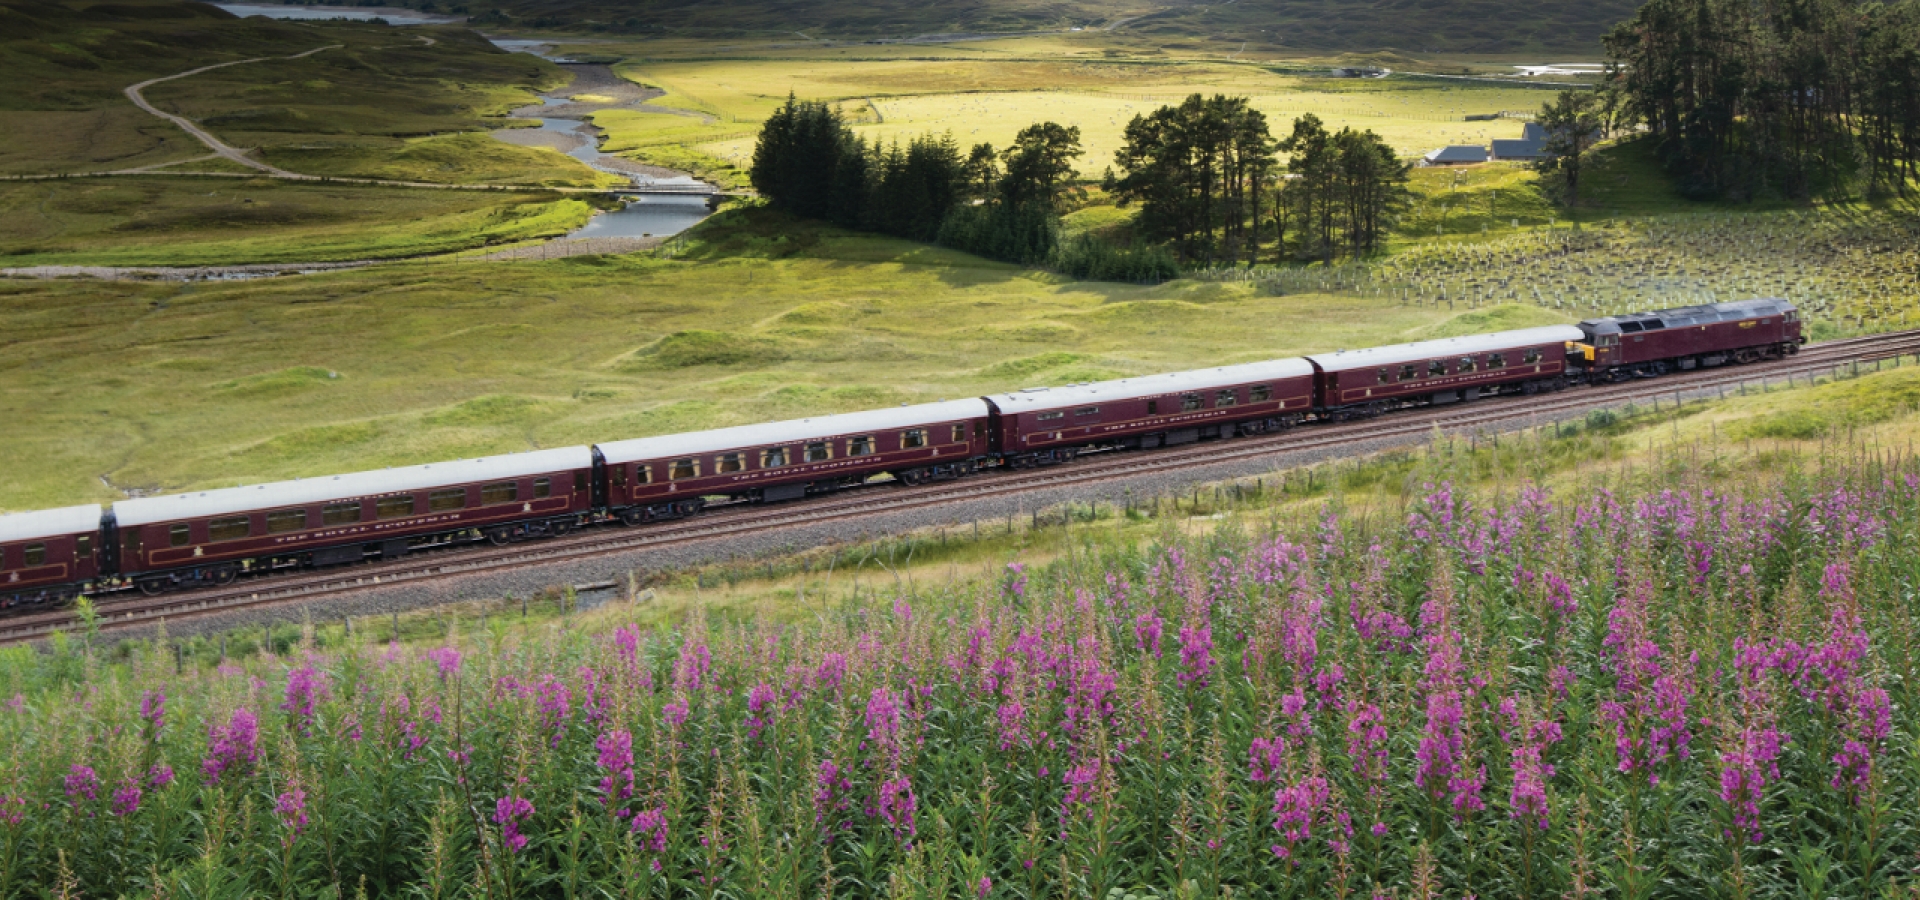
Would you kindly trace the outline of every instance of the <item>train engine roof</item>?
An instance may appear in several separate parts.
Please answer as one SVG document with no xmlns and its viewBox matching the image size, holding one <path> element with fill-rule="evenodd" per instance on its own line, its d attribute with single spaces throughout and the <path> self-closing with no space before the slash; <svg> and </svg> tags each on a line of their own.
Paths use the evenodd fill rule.
<svg viewBox="0 0 1920 900">
<path fill-rule="evenodd" d="M 121 528 L 325 502 L 591 468 L 591 449 L 579 446 L 263 484 L 120 501 L 112 505 L 116 521 Z"/>
<path fill-rule="evenodd" d="M 1341 372 L 1547 344 L 1582 340 L 1585 336 L 1581 329 L 1571 326 L 1547 326 L 1360 349 L 1308 355 L 1308 359 L 1325 372 Z"/>
<path fill-rule="evenodd" d="M 690 433 L 641 438 L 597 444 L 606 463 L 614 465 L 638 461 L 674 458 L 735 449 L 782 445 L 948 422 L 986 418 L 988 405 L 978 398 L 938 402 L 741 426 Z"/>
<path fill-rule="evenodd" d="M 1050 388 L 1033 388 L 987 397 L 1004 415 L 1102 401 L 1137 399 L 1204 390 L 1220 386 L 1310 376 L 1313 372 L 1312 365 L 1300 357 L 1259 362 Z"/>
<path fill-rule="evenodd" d="M 1680 307 L 1586 320 L 1579 323 L 1579 328 L 1588 335 L 1630 333 L 1786 314 L 1795 311 L 1793 304 L 1783 298 L 1758 298 L 1740 301 Z"/>
<path fill-rule="evenodd" d="M 96 532 L 101 526 L 103 509 L 98 505 L 83 505 L 56 509 L 0 515 L 0 543 L 5 543 Z"/>
</svg>

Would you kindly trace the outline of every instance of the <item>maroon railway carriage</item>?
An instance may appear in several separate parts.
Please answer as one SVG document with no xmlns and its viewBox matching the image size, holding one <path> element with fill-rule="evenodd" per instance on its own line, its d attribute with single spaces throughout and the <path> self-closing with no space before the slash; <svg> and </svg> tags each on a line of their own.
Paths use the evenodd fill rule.
<svg viewBox="0 0 1920 900">
<path fill-rule="evenodd" d="M 1303 419 L 1312 406 L 1312 365 L 1297 358 L 1052 388 L 1037 388 L 985 398 L 993 406 L 993 451 L 1004 464 L 1014 467 L 1065 462 L 1083 449 L 1117 447 L 1134 449 L 1176 445 L 1205 439 L 1263 432 L 1289 426 Z"/>
<path fill-rule="evenodd" d="M 90 588 L 100 574 L 99 545 L 103 510 L 97 505 L 89 505 L 0 516 L 0 608 L 67 600 Z"/>
<path fill-rule="evenodd" d="M 1306 357 L 1316 368 L 1316 408 L 1321 416 L 1335 419 L 1374 415 L 1408 405 L 1452 403 L 1513 390 L 1529 393 L 1566 387 L 1568 345 L 1582 339 L 1583 331 L 1571 326 L 1551 326 L 1314 355 Z"/>
<path fill-rule="evenodd" d="M 987 404 L 975 398 L 599 444 L 594 449 L 597 462 L 605 468 L 607 510 L 629 524 L 689 515 L 702 509 L 710 498 L 756 502 L 788 500 L 858 485 L 884 472 L 907 484 L 958 477 L 973 472 L 987 454 Z"/>
<path fill-rule="evenodd" d="M 1795 354 L 1805 341 L 1797 309 L 1784 299 L 1756 299 L 1743 301 L 1684 307 L 1579 322 L 1584 337 L 1576 349 L 1585 368 L 1595 380 L 1623 380 L 1629 377 L 1654 377 L 1671 371 L 1723 365 L 1728 362 L 1745 363 Z"/>
<path fill-rule="evenodd" d="M 147 594 L 204 583 L 227 584 L 243 573 L 342 564 L 404 555 L 410 551 L 484 539 L 501 544 L 526 537 L 564 534 L 588 519 L 592 509 L 592 453 L 586 446 L 117 502 L 111 520 L 118 531 L 119 572 Z"/>
</svg>

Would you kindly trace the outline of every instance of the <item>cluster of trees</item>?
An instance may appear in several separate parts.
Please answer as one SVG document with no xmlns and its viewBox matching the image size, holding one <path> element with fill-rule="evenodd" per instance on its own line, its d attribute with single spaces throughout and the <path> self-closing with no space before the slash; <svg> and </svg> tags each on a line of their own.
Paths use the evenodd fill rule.
<svg viewBox="0 0 1920 900">
<path fill-rule="evenodd" d="M 1913 0 L 1792 0 L 1764 5 L 1728 0 L 1648 0 L 1633 18 L 1616 27 L 1604 40 L 1609 54 L 1618 64 L 1613 83 L 1624 99 L 1624 111 L 1648 126 L 1670 171 L 1688 195 L 1739 199 L 1762 195 L 1801 197 L 1861 182 L 1871 195 L 1906 194 L 1920 164 L 1920 3 Z"/>
<path fill-rule="evenodd" d="M 921 135 L 903 145 L 870 143 L 855 134 L 835 109 L 825 103 L 798 101 L 792 96 L 762 127 L 749 172 L 752 185 L 772 206 L 799 216 L 918 241 L 932 241 L 993 258 L 1033 265 L 1050 265 L 1078 276 L 1122 280 L 1159 280 L 1179 274 L 1171 256 L 1158 250 L 1091 246 L 1083 241 L 1061 243 L 1059 215 L 1071 197 L 1081 195 L 1074 163 L 1082 154 L 1079 129 L 1044 121 L 1021 130 L 1011 146 L 999 150 L 983 142 L 964 153 L 949 135 Z"/>
<path fill-rule="evenodd" d="M 1395 214 L 1406 206 L 1408 166 L 1372 131 L 1331 133 L 1310 113 L 1295 120 L 1290 136 L 1276 142 L 1263 115 L 1244 98 L 1193 94 L 1180 104 L 1135 117 L 1126 128 L 1124 148 L 1115 156 L 1119 172 L 1108 171 L 1104 185 L 1122 205 L 1140 205 L 1136 226 L 1145 237 L 1170 243 L 1184 259 L 1211 263 L 1261 260 L 1264 245 L 1280 258 L 1333 260 L 1336 256 L 1369 254 L 1379 248 Z M 1283 167 L 1278 158 L 1283 151 L 1289 157 Z"/>
</svg>

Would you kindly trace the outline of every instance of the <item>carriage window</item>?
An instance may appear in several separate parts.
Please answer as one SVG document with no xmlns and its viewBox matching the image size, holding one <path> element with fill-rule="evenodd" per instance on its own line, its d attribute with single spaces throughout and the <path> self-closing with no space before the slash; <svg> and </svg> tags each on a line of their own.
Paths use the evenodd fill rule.
<svg viewBox="0 0 1920 900">
<path fill-rule="evenodd" d="M 220 542 L 240 539 L 249 537 L 251 533 L 250 520 L 245 516 L 232 517 L 212 520 L 209 524 L 209 542 Z"/>
<path fill-rule="evenodd" d="M 177 524 L 171 526 L 169 530 L 169 546 L 174 547 L 182 547 L 190 544 L 190 535 L 189 526 L 185 524 Z"/>
<path fill-rule="evenodd" d="M 1081 416 L 1096 415 L 1100 412 L 1100 408 L 1096 406 L 1077 408 L 1074 412 L 1075 416 Z"/>
<path fill-rule="evenodd" d="M 45 544 L 34 544 L 25 546 L 24 555 L 24 565 L 29 568 L 46 564 L 47 553 Z"/>
<path fill-rule="evenodd" d="M 1523 356 L 1523 362 L 1527 364 L 1537 363 L 1541 361 L 1543 354 L 1537 347 L 1526 350 Z"/>
<path fill-rule="evenodd" d="M 634 482 L 638 485 L 647 485 L 653 483 L 652 470 L 651 466 L 647 464 L 636 464 L 634 468 Z"/>
<path fill-rule="evenodd" d="M 1147 400 L 1146 414 L 1151 415 L 1157 415 L 1158 411 L 1158 400 Z"/>
<path fill-rule="evenodd" d="M 138 528 L 125 530 L 123 540 L 123 553 L 130 558 L 139 556 L 143 550 L 142 536 Z"/>
<path fill-rule="evenodd" d="M 849 457 L 856 457 L 870 455 L 875 452 L 875 443 L 872 436 L 861 436 L 848 439 L 847 445 Z"/>
<path fill-rule="evenodd" d="M 745 455 L 738 452 L 719 455 L 718 459 L 717 472 L 722 473 L 742 472 L 745 468 Z"/>
<path fill-rule="evenodd" d="M 487 485 L 481 488 L 481 505 L 494 505 L 514 502 L 518 500 L 518 482 L 503 482 Z"/>
<path fill-rule="evenodd" d="M 1500 353 L 1493 353 L 1488 356 L 1486 364 L 1487 369 L 1495 369 L 1504 368 L 1506 364 L 1504 355 Z"/>
<path fill-rule="evenodd" d="M 1201 409 L 1203 404 L 1202 398 L 1197 394 L 1189 394 L 1182 397 L 1181 405 L 1182 411 L 1193 411 Z"/>
<path fill-rule="evenodd" d="M 533 495 L 535 499 L 543 499 L 552 496 L 552 483 L 550 478 L 541 478 L 535 480 L 533 484 Z"/>
<path fill-rule="evenodd" d="M 1475 370 L 1475 357 L 1468 356 L 1460 359 L 1457 371 L 1462 372 L 1470 372 Z"/>
<path fill-rule="evenodd" d="M 695 478 L 699 477 L 699 460 L 692 458 L 674 460 L 670 465 L 669 479 L 675 481 Z"/>
<path fill-rule="evenodd" d="M 454 488 L 435 491 L 429 494 L 429 511 L 435 512 L 462 509 L 466 504 L 466 493 L 464 488 Z"/>
<path fill-rule="evenodd" d="M 763 450 L 761 454 L 761 468 L 775 468 L 785 466 L 789 464 L 787 448 L 780 447 Z"/>
<path fill-rule="evenodd" d="M 588 480 L 587 473 L 583 471 L 575 471 L 573 478 L 573 489 L 575 493 L 585 493 L 588 489 Z"/>
<path fill-rule="evenodd" d="M 623 487 L 627 484 L 628 478 L 628 466 L 624 464 L 612 468 L 610 475 L 610 480 L 613 485 L 617 487 Z M 641 465 L 640 469 L 644 471 L 645 467 Z"/>
<path fill-rule="evenodd" d="M 91 535 L 81 535 L 76 538 L 75 554 L 77 560 L 86 560 L 91 558 L 92 554 L 91 539 Z"/>
<path fill-rule="evenodd" d="M 967 426 L 964 424 L 957 424 L 952 426 L 952 442 L 958 443 L 967 441 Z"/>
<path fill-rule="evenodd" d="M 1383 367 L 1377 370 L 1377 382 L 1383 384 L 1392 383 L 1391 372 L 1389 368 Z"/>
<path fill-rule="evenodd" d="M 1215 402 L 1215 407 L 1228 407 L 1236 405 L 1238 401 L 1237 391 L 1232 389 L 1222 390 L 1217 392 Z"/>
<path fill-rule="evenodd" d="M 915 449 L 927 446 L 927 431 L 923 429 L 913 429 L 901 433 L 900 443 L 901 449 Z"/>
<path fill-rule="evenodd" d="M 413 514 L 415 503 L 415 495 L 407 495 L 384 497 L 376 501 L 376 518 L 383 520 L 405 517 Z"/>
<path fill-rule="evenodd" d="M 827 461 L 831 459 L 831 445 L 827 442 L 809 442 L 805 447 L 804 454 L 804 461 L 809 463 Z"/>
<path fill-rule="evenodd" d="M 358 522 L 361 517 L 361 504 L 357 502 L 349 502 L 326 505 L 323 509 L 323 524 L 328 526 Z"/>
<path fill-rule="evenodd" d="M 1433 360 L 1428 363 L 1427 370 L 1429 376 L 1443 376 L 1447 374 L 1445 362 L 1440 360 Z"/>
<path fill-rule="evenodd" d="M 1415 364 L 1405 364 L 1401 366 L 1399 374 L 1399 380 L 1405 381 L 1417 378 L 1419 370 Z"/>
<path fill-rule="evenodd" d="M 1250 402 L 1257 403 L 1271 400 L 1272 393 L 1271 386 L 1267 385 L 1258 385 L 1251 388 L 1250 395 Z"/>
<path fill-rule="evenodd" d="M 1048 421 L 1062 419 L 1065 415 L 1064 411 L 1053 411 L 1040 413 L 1035 418 L 1040 421 Z"/>
<path fill-rule="evenodd" d="M 307 512 L 303 509 L 291 509 L 271 512 L 267 514 L 267 530 L 269 534 L 280 534 L 302 530 L 306 527 L 307 519 Z"/>
</svg>

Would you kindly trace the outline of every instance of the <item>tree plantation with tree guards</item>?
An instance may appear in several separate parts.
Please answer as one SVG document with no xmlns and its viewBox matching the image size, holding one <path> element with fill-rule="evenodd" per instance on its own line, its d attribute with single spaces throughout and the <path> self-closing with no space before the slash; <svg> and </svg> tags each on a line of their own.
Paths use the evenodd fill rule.
<svg viewBox="0 0 1920 900">
<path fill-rule="evenodd" d="M 1152 897 L 1494 896 L 1655 895 L 1654 880 L 1681 896 L 1885 896 L 1911 887 L 1920 772 L 1910 751 L 1916 636 L 1904 581 L 1916 563 L 1920 481 L 1911 461 L 1850 452 L 1813 470 L 1773 456 L 1741 477 L 1673 459 L 1629 480 L 1610 470 L 1475 491 L 1426 477 L 1487 462 L 1486 449 L 1466 458 L 1352 471 L 1398 503 L 1257 510 L 1212 527 L 1175 520 L 1115 532 L 1167 506 L 1061 533 L 1048 552 L 988 548 L 983 576 L 940 577 L 924 564 L 848 598 L 814 573 L 806 610 L 745 618 L 621 607 L 536 630 L 493 620 L 413 647 L 338 631 L 222 661 L 204 638 L 186 658 L 169 642 L 129 645 L 121 663 L 62 637 L 48 651 L 0 653 L 0 733 L 16 751 L 0 764 L 0 892 L 59 884 L 70 895 L 291 896 L 364 887 L 369 895 L 620 896 L 1105 897 L 1112 888 Z M 849 572 L 876 547 L 836 557 Z"/>
</svg>

